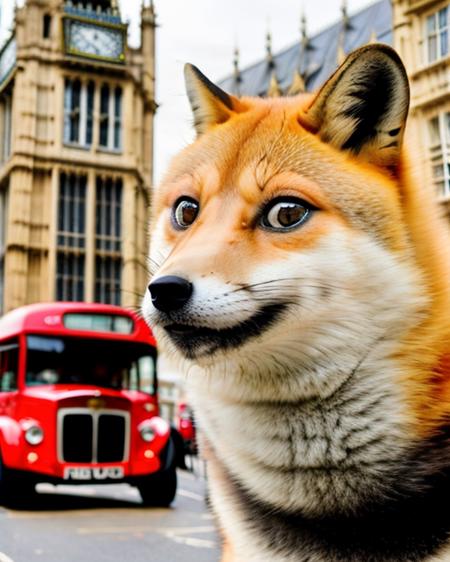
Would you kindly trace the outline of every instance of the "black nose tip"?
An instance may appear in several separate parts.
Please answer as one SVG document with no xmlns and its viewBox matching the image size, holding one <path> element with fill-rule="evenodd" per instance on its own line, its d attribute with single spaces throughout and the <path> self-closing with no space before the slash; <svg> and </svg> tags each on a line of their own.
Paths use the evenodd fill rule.
<svg viewBox="0 0 450 562">
<path fill-rule="evenodd" d="M 150 292 L 153 304 L 156 308 L 164 312 L 167 312 L 177 310 L 181 308 L 187 303 L 191 296 L 193 289 L 192 284 L 185 279 L 177 276 L 164 276 L 157 279 L 150 284 L 148 288 Z"/>
</svg>

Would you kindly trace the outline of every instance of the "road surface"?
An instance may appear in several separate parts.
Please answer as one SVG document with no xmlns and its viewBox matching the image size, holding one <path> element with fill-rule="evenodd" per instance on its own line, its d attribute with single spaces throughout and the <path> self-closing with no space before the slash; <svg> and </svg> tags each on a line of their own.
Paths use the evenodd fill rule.
<svg viewBox="0 0 450 562">
<path fill-rule="evenodd" d="M 0 562 L 219 562 L 219 541 L 214 528 L 214 522 L 207 508 L 204 497 L 205 485 L 203 478 L 180 470 L 178 494 L 173 506 L 168 509 L 144 508 L 140 506 L 140 497 L 137 490 L 127 485 L 103 486 L 64 486 L 38 485 L 39 495 L 29 506 L 0 507 Z"/>
</svg>

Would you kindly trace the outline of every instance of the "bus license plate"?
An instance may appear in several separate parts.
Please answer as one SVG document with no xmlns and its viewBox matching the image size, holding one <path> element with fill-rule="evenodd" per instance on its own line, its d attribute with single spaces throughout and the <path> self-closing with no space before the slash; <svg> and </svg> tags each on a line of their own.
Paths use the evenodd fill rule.
<svg viewBox="0 0 450 562">
<path fill-rule="evenodd" d="M 118 479 L 122 479 L 124 476 L 124 471 L 123 467 L 108 467 L 65 467 L 64 472 L 64 480 L 95 480 Z"/>
</svg>

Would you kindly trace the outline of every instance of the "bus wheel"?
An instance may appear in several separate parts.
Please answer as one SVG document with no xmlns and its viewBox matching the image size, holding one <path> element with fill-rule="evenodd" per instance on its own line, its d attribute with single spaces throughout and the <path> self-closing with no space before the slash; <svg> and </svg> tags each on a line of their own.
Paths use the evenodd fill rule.
<svg viewBox="0 0 450 562">
<path fill-rule="evenodd" d="M 177 486 L 177 476 L 175 467 L 149 475 L 138 484 L 138 489 L 140 493 L 142 500 L 144 506 L 163 507 L 169 506 L 175 498 Z"/>
<path fill-rule="evenodd" d="M 9 505 L 28 505 L 37 499 L 36 484 L 37 483 L 29 481 L 14 481 L 8 480 L 5 491 L 2 496 L 2 500 Z"/>
<path fill-rule="evenodd" d="M 20 505 L 29 503 L 36 497 L 35 482 L 31 480 L 14 476 L 14 472 L 4 467 L 0 459 L 0 504 L 15 505 Z"/>
</svg>

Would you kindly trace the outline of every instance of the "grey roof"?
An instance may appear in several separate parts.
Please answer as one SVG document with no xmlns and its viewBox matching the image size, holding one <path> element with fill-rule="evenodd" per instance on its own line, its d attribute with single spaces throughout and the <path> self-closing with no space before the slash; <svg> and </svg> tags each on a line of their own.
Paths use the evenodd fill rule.
<svg viewBox="0 0 450 562">
<path fill-rule="evenodd" d="M 348 18 L 348 27 L 344 31 L 344 25 L 342 20 L 311 37 L 305 50 L 300 41 L 292 46 L 273 56 L 273 66 L 269 64 L 268 60 L 264 59 L 248 67 L 240 72 L 240 81 L 238 82 L 233 74 L 219 82 L 220 87 L 228 92 L 240 95 L 266 95 L 273 71 L 282 90 L 286 91 L 291 84 L 296 70 L 303 76 L 307 90 L 313 90 L 319 87 L 334 71 L 338 65 L 338 54 L 340 44 L 346 54 L 365 44 L 375 35 L 377 42 L 392 44 L 392 9 L 390 0 L 380 0 Z"/>
</svg>

